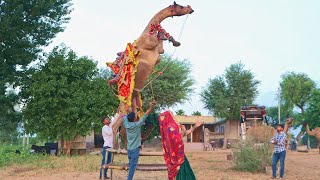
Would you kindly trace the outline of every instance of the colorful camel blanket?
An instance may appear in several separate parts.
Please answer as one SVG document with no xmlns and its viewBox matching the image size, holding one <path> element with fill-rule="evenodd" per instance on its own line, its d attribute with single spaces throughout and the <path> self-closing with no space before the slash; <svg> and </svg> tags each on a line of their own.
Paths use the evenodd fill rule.
<svg viewBox="0 0 320 180">
<path fill-rule="evenodd" d="M 139 56 L 139 51 L 138 51 L 134 49 L 134 45 L 130 43 L 128 43 L 125 51 L 121 53 L 120 57 L 116 58 L 118 59 L 112 63 L 107 63 L 107 64 L 111 69 L 117 77 L 118 95 L 119 100 L 125 103 L 129 106 L 131 106 L 131 103 L 132 93 L 134 89 L 135 83 L 135 75 L 137 71 L 137 68 L 139 64 L 139 61 L 137 57 Z"/>
</svg>

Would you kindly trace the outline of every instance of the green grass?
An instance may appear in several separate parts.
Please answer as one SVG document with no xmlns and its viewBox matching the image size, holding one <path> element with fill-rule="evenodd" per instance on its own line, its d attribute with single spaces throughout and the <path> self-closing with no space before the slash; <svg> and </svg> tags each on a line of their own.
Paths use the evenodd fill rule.
<svg viewBox="0 0 320 180">
<path fill-rule="evenodd" d="M 0 168 L 3 168 L 9 166 L 13 164 L 21 164 L 19 165 L 26 164 L 37 164 L 43 160 L 47 158 L 47 156 L 45 155 L 33 155 L 29 154 L 28 149 L 20 146 L 0 145 Z M 22 153 L 20 154 L 16 154 L 15 151 L 18 150 Z"/>
<path fill-rule="evenodd" d="M 93 170 L 94 163 L 97 161 L 96 158 L 91 158 L 86 156 L 82 157 L 76 156 L 70 158 L 65 156 L 59 156 L 59 157 L 40 154 L 30 154 L 29 152 L 30 148 L 18 146 L 2 145 L 0 145 L 0 169 L 3 169 L 12 166 L 25 166 L 29 168 L 42 168 L 47 169 L 45 168 L 54 169 L 59 169 L 64 168 L 68 166 L 72 166 L 75 169 L 80 171 L 87 170 L 82 167 L 84 166 L 79 166 L 79 164 L 81 165 L 85 163 L 89 163 L 90 165 L 90 169 Z M 18 150 L 22 153 L 20 154 L 16 154 L 15 151 Z M 92 163 L 90 162 L 88 161 L 92 161 Z"/>
</svg>

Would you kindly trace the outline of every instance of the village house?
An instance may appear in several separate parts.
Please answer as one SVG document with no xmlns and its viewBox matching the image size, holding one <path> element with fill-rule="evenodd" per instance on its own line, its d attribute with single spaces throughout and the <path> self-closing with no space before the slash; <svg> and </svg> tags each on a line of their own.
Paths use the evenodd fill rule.
<svg viewBox="0 0 320 180">
<path fill-rule="evenodd" d="M 183 125 L 185 125 L 186 129 L 190 129 L 197 120 L 203 121 L 204 123 L 203 125 L 187 136 L 182 139 L 184 140 L 186 149 L 199 149 L 203 148 L 203 143 L 209 143 L 213 141 L 220 142 L 220 146 L 222 146 L 222 142 L 225 134 L 228 141 L 232 141 L 237 140 L 240 136 L 240 132 L 239 121 L 225 120 L 212 116 L 182 116 L 176 115 L 174 117 L 176 121 Z"/>
</svg>

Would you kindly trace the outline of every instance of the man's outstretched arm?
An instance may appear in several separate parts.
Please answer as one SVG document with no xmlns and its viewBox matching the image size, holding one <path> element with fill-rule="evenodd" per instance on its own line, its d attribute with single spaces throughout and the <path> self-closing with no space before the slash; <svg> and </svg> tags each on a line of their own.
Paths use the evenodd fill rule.
<svg viewBox="0 0 320 180">
<path fill-rule="evenodd" d="M 147 119 L 148 115 L 150 115 L 153 109 L 156 104 L 156 102 L 157 101 L 153 100 L 150 105 L 149 109 L 148 109 L 143 117 L 136 123 L 138 127 L 139 126 L 143 126 L 142 125 L 145 121 Z"/>
<path fill-rule="evenodd" d="M 146 115 L 150 115 L 153 109 L 156 104 L 156 102 L 157 101 L 153 100 L 150 105 L 149 109 L 146 111 Z"/>
</svg>

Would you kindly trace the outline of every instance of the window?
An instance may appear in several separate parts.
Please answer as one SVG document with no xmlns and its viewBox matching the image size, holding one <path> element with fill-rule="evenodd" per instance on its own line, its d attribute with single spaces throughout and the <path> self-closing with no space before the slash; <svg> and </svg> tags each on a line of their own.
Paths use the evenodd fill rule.
<svg viewBox="0 0 320 180">
<path fill-rule="evenodd" d="M 221 126 L 220 128 L 220 132 L 218 133 L 224 133 L 224 126 Z"/>
</svg>

